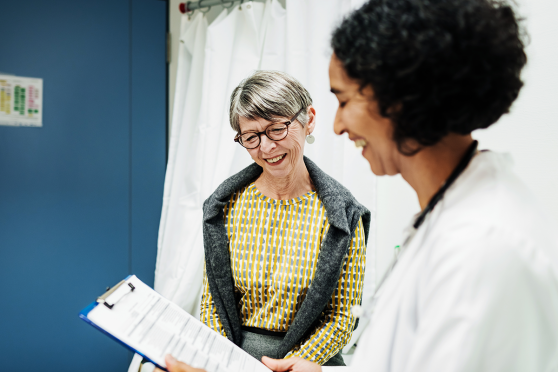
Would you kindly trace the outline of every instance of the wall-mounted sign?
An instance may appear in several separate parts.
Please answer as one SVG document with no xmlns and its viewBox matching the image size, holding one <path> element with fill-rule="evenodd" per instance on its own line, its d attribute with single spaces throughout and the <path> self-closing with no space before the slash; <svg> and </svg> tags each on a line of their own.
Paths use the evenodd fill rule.
<svg viewBox="0 0 558 372">
<path fill-rule="evenodd" d="M 6 75 L 0 75 L 0 125 L 19 126 L 27 126 L 42 127 L 43 80 L 36 78 L 30 78 Z"/>
</svg>

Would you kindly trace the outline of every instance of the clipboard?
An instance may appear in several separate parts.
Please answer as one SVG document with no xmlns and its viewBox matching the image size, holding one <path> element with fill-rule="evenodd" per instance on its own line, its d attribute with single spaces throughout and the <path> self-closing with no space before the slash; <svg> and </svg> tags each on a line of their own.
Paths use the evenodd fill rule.
<svg viewBox="0 0 558 372">
<path fill-rule="evenodd" d="M 103 305 L 110 309 L 112 309 L 118 300 L 110 303 L 106 300 L 111 295 L 131 278 L 136 276 L 130 275 L 129 276 L 111 288 L 110 288 L 102 295 L 97 298 L 97 300 L 90 304 L 79 313 L 79 317 L 87 323 L 119 343 L 130 350 L 142 356 L 146 360 L 154 364 L 158 368 L 164 371 L 168 371 L 165 366 L 161 366 L 146 355 L 140 351 L 134 348 L 96 324 L 88 318 L 88 314 L 99 305 Z M 128 283 L 131 293 L 135 290 L 135 286 L 131 283 Z"/>
<path fill-rule="evenodd" d="M 139 280 L 135 275 L 130 275 L 98 298 L 80 312 L 79 317 L 92 326 L 146 359 L 162 370 L 167 371 L 164 360 L 165 354 L 172 354 L 177 360 L 182 361 L 196 368 L 202 368 L 209 372 L 270 372 L 271 370 L 225 337 L 210 328 Z"/>
</svg>

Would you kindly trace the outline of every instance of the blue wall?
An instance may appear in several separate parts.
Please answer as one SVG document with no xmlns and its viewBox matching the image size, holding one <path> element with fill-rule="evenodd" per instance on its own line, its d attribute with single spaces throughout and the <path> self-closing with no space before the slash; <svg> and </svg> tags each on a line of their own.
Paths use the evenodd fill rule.
<svg viewBox="0 0 558 372">
<path fill-rule="evenodd" d="M 0 336 L 1 370 L 34 371 L 125 371 L 131 357 L 128 351 L 79 319 L 78 312 L 110 286 L 132 272 L 149 284 L 153 284 L 158 226 L 160 217 L 166 157 L 166 54 L 167 2 L 154 0 L 110 0 L 80 1 L 71 0 L 27 1 L 0 0 L 0 71 L 17 75 L 44 79 L 43 128 L 0 127 Z"/>
</svg>

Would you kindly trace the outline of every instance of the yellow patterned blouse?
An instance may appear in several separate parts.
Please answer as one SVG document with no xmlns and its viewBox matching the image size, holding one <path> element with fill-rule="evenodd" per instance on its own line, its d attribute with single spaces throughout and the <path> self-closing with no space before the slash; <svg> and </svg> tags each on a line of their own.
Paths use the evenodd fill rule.
<svg viewBox="0 0 558 372">
<path fill-rule="evenodd" d="M 239 310 L 242 325 L 280 332 L 287 331 L 303 301 L 315 274 L 321 244 L 329 228 L 326 211 L 315 190 L 292 200 L 273 200 L 261 194 L 253 183 L 232 195 L 224 211 L 235 290 L 240 297 Z M 365 235 L 361 218 L 355 232 L 337 286 L 326 308 L 320 318 L 320 322 L 310 335 L 289 352 L 286 357 L 297 356 L 322 364 L 340 351 L 350 340 L 355 321 L 350 309 L 361 301 L 365 266 Z M 211 296 L 204 269 L 203 289 L 200 320 L 216 331 L 225 334 Z"/>
</svg>

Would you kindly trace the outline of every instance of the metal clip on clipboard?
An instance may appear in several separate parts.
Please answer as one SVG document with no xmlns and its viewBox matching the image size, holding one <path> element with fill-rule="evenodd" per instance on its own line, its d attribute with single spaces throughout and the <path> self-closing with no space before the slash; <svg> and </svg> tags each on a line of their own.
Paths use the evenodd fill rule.
<svg viewBox="0 0 558 372">
<path fill-rule="evenodd" d="M 135 289 L 134 285 L 132 283 L 128 283 L 128 287 L 130 288 L 130 291 L 121 291 L 121 295 L 114 299 L 111 299 L 112 304 L 108 303 L 108 298 L 113 294 L 125 283 L 126 283 L 126 280 L 123 280 L 120 282 L 112 288 L 108 289 L 103 295 L 97 298 L 97 302 L 100 304 L 103 304 L 110 309 L 112 309 L 115 304 L 126 295 L 129 293 L 134 291 Z"/>
</svg>

